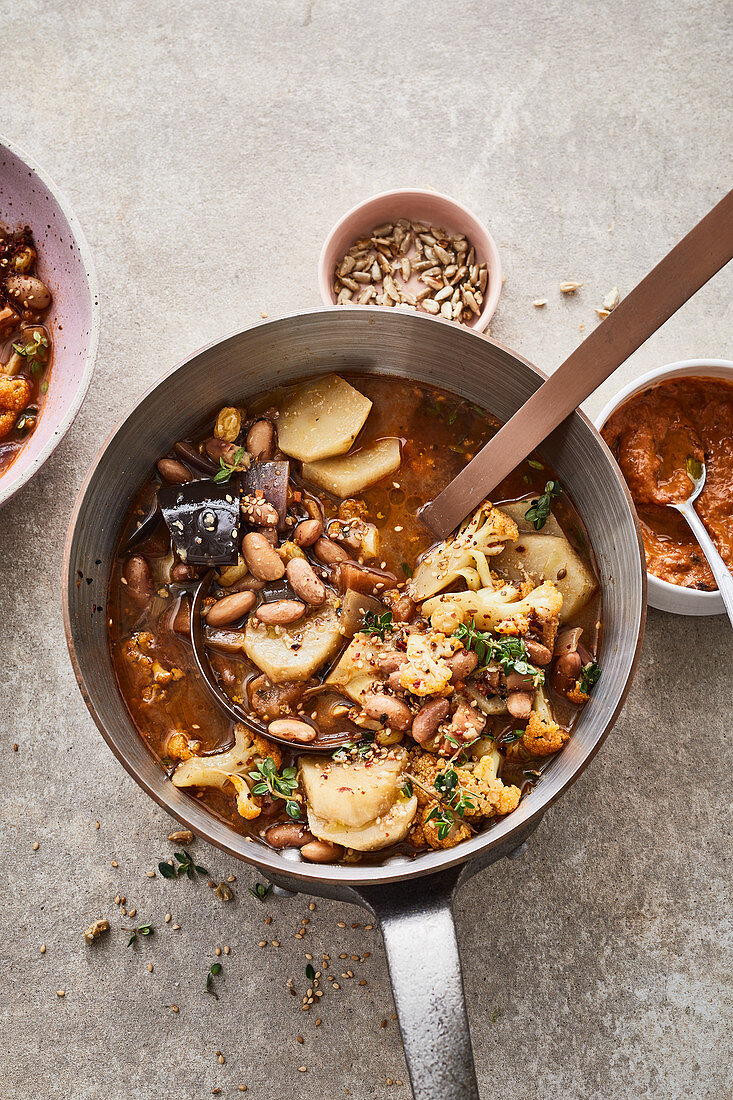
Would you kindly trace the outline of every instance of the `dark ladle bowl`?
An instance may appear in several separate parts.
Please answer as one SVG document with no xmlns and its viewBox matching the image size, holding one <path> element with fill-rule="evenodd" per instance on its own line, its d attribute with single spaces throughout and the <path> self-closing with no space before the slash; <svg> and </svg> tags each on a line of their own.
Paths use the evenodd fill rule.
<svg viewBox="0 0 733 1100">
<path fill-rule="evenodd" d="M 296 742 L 274 735 L 265 724 L 254 718 L 252 714 L 232 701 L 222 689 L 215 675 L 208 658 L 204 626 L 201 614 L 203 602 L 209 593 L 215 572 L 209 569 L 195 586 L 191 606 L 191 628 L 190 637 L 195 662 L 204 684 L 212 700 L 218 708 L 234 722 L 242 723 L 253 732 L 280 744 L 291 750 L 330 753 L 353 740 L 353 733 L 345 732 L 342 736 L 318 737 L 308 743 Z"/>
<path fill-rule="evenodd" d="M 583 516 L 599 567 L 604 624 L 600 661 L 604 673 L 571 738 L 515 812 L 453 849 L 424 853 L 413 859 L 389 854 L 367 865 L 313 865 L 302 860 L 297 850 L 276 851 L 245 839 L 170 782 L 138 734 L 118 690 L 108 647 L 106 606 L 110 570 L 122 526 L 138 490 L 159 457 L 183 437 L 196 415 L 266 388 L 333 371 L 382 373 L 446 388 L 507 420 L 539 386 L 544 376 L 526 360 L 472 331 L 409 312 L 364 307 L 314 311 L 256 325 L 202 349 L 155 384 L 109 438 L 86 478 L 73 513 L 66 544 L 64 614 L 71 657 L 84 698 L 104 738 L 127 771 L 167 811 L 206 840 L 252 865 L 281 887 L 350 901 L 366 907 L 381 921 L 413 1090 L 418 1100 L 475 1100 L 478 1096 L 450 902 L 458 885 L 493 861 L 519 851 L 550 805 L 569 787 L 593 758 L 623 705 L 636 668 L 645 619 L 646 569 L 632 502 L 609 450 L 588 420 L 576 411 L 548 438 L 542 449 Z M 93 582 L 78 585 L 78 571 Z"/>
</svg>

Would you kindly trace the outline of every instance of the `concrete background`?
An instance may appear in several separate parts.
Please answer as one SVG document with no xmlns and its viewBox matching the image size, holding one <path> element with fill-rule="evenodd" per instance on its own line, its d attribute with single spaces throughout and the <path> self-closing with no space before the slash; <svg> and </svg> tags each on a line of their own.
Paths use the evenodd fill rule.
<svg viewBox="0 0 733 1100">
<path fill-rule="evenodd" d="M 3 130 L 46 168 L 71 199 L 96 256 L 103 301 L 103 333 L 96 375 L 81 416 L 42 473 L 3 511 L 0 535 L 2 846 L 2 1097 L 136 1098 L 234 1096 L 246 1082 L 249 1097 L 409 1097 L 409 1089 L 379 934 L 350 906 L 275 898 L 263 905 L 246 892 L 255 875 L 198 842 L 193 850 L 217 880 L 234 874 L 235 901 L 221 904 L 204 884 L 145 877 L 168 854 L 171 823 L 116 764 L 86 713 L 70 670 L 61 624 L 59 567 L 71 499 L 100 441 L 145 387 L 198 345 L 261 317 L 318 305 L 315 264 L 323 237 L 344 209 L 381 188 L 428 184 L 461 198 L 490 225 L 505 264 L 507 282 L 492 329 L 496 338 L 550 369 L 597 323 L 593 308 L 615 284 L 624 294 L 730 185 L 730 5 L 681 0 L 621 0 L 615 4 L 512 0 L 457 3 L 224 2 L 3 3 Z M 484 1096 L 557 1098 L 720 1097 L 730 1088 L 730 817 L 731 634 L 726 620 L 678 619 L 651 611 L 639 674 L 620 722 L 593 766 L 547 816 L 523 859 L 497 865 L 462 891 L 457 913 L 478 1070 Z M 631 360 L 589 405 L 592 413 L 624 381 L 662 362 L 696 356 L 731 357 L 731 270 L 719 275 Z M 322 998 L 322 1026 L 300 1008 L 307 951 L 355 974 Z M 218 1002 L 203 993 L 207 969 L 225 943 Z M 90 949 L 80 934 L 97 917 L 109 917 L 114 931 Z M 149 921 L 156 933 L 128 950 L 121 927 Z M 575 299 L 561 299 L 557 284 L 572 277 L 585 283 Z M 127 920 L 113 900 L 120 893 L 138 913 Z M 311 920 L 305 940 L 293 938 L 303 918 Z"/>
</svg>

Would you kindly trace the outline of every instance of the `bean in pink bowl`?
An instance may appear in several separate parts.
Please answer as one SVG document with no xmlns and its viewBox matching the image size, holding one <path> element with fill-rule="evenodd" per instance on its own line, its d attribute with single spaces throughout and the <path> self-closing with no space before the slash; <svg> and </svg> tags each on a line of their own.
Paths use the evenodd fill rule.
<svg viewBox="0 0 733 1100">
<path fill-rule="evenodd" d="M 0 271 L 0 420 L 3 430 L 0 440 L 0 506 L 7 501 L 38 472 L 68 430 L 83 401 L 91 380 L 98 341 L 99 311 L 96 282 L 90 251 L 76 217 L 49 178 L 23 153 L 5 139 L 0 139 L 0 221 L 6 246 L 0 250 L 4 263 Z"/>
</svg>

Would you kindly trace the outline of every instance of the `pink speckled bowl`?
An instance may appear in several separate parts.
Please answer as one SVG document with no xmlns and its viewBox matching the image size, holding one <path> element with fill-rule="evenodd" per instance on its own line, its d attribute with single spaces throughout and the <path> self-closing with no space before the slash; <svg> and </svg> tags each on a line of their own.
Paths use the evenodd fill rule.
<svg viewBox="0 0 733 1100">
<path fill-rule="evenodd" d="M 79 223 L 58 189 L 28 156 L 4 138 L 0 138 L 0 222 L 10 228 L 28 225 L 33 231 L 39 254 L 39 274 L 54 295 L 51 310 L 44 322 L 51 325 L 54 347 L 48 392 L 42 405 L 38 426 L 10 465 L 0 475 L 0 507 L 34 476 L 62 439 L 80 408 L 91 381 L 98 342 L 99 312 L 96 278 L 89 248 Z"/>
<path fill-rule="evenodd" d="M 463 233 L 475 248 L 478 262 L 487 264 L 488 282 L 481 313 L 463 326 L 484 332 L 496 309 L 502 286 L 502 268 L 496 244 L 486 228 L 466 207 L 446 195 L 423 189 L 397 189 L 381 193 L 355 206 L 344 215 L 332 230 L 324 243 L 319 260 L 319 289 L 324 306 L 336 305 L 336 297 L 333 291 L 333 276 L 336 265 L 359 237 L 370 232 L 375 226 L 402 218 L 442 228 L 451 234 Z"/>
</svg>

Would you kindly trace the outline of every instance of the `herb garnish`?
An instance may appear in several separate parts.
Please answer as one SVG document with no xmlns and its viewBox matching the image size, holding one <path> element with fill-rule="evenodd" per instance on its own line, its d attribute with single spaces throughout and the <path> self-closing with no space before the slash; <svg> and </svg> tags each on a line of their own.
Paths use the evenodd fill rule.
<svg viewBox="0 0 733 1100">
<path fill-rule="evenodd" d="M 405 780 L 401 787 L 401 792 L 407 799 L 412 798 L 413 794 L 413 786 L 410 780 Z"/>
<path fill-rule="evenodd" d="M 509 637 L 495 640 L 490 633 L 478 630 L 475 625 L 475 619 L 469 624 L 460 624 L 455 632 L 455 636 L 459 638 L 467 650 L 473 649 L 482 664 L 493 658 L 499 663 L 505 673 L 512 671 L 532 677 L 535 686 L 543 685 L 545 678 L 544 671 L 532 664 L 524 642 L 521 638 Z"/>
<path fill-rule="evenodd" d="M 587 695 L 595 683 L 599 680 L 602 671 L 600 666 L 595 662 L 591 662 L 582 668 L 579 679 L 579 690 Z"/>
<path fill-rule="evenodd" d="M 544 468 L 543 464 L 538 461 L 531 459 L 527 459 L 528 465 L 534 469 L 539 470 L 543 470 Z"/>
<path fill-rule="evenodd" d="M 403 561 L 401 564 L 401 569 L 405 577 L 410 577 L 413 575 L 413 571 L 407 562 Z"/>
<path fill-rule="evenodd" d="M 42 331 L 37 330 L 33 332 L 34 339 L 29 341 L 25 344 L 13 343 L 12 347 L 16 353 L 26 358 L 29 366 L 33 374 L 40 374 L 44 369 L 46 365 L 47 350 L 49 343 L 48 339 Z"/>
<path fill-rule="evenodd" d="M 391 612 L 387 611 L 383 616 L 379 616 L 371 612 L 366 612 L 361 630 L 364 634 L 377 636 L 383 641 L 385 634 L 393 629 L 392 621 L 393 617 Z"/>
<path fill-rule="evenodd" d="M 531 505 L 525 513 L 525 519 L 531 522 L 536 530 L 540 530 L 545 524 L 550 515 L 552 498 L 561 495 L 563 490 L 559 482 L 551 480 L 545 483 L 544 493 L 531 501 Z"/>
<path fill-rule="evenodd" d="M 312 982 L 315 978 L 315 971 L 311 963 L 308 963 L 305 969 L 305 973 L 308 980 Z"/>
<path fill-rule="evenodd" d="M 264 883 L 257 882 L 254 887 L 249 887 L 249 892 L 259 901 L 264 902 L 272 890 L 273 884 L 269 882 L 266 886 Z"/>
<path fill-rule="evenodd" d="M 252 788 L 253 795 L 261 795 L 269 793 L 272 797 L 284 800 L 286 813 L 294 820 L 299 820 L 301 816 L 301 808 L 299 802 L 292 797 L 298 786 L 297 773 L 297 768 L 293 766 L 287 767 L 283 770 L 282 775 L 278 774 L 275 762 L 271 756 L 256 763 L 255 770 L 249 773 L 249 778 L 253 780 L 255 784 Z"/>
<path fill-rule="evenodd" d="M 355 741 L 347 742 L 337 748 L 332 754 L 332 759 L 341 763 L 345 762 L 350 754 L 355 751 L 360 756 L 365 757 L 371 754 L 374 749 L 374 734 L 367 731 L 359 741 Z"/>
<path fill-rule="evenodd" d="M 235 453 L 231 464 L 226 463 L 223 458 L 220 458 L 220 468 L 215 475 L 213 480 L 218 483 L 227 482 L 233 473 L 242 468 L 241 465 L 245 452 L 245 447 L 239 447 Z"/>
<path fill-rule="evenodd" d="M 521 730 L 509 730 L 502 734 L 496 741 L 496 746 L 507 746 L 512 744 L 519 740 L 523 737 L 525 731 L 520 729 Z"/>
<path fill-rule="evenodd" d="M 132 933 L 127 945 L 128 947 L 136 942 L 138 935 L 147 936 L 154 934 L 154 929 L 152 925 L 148 924 L 129 929 L 131 928 L 123 929 Z"/>
<path fill-rule="evenodd" d="M 686 460 L 686 470 L 688 475 L 693 482 L 697 482 L 702 475 L 703 465 L 700 460 L 693 456 L 689 456 Z"/>
<path fill-rule="evenodd" d="M 211 966 L 206 978 L 206 992 L 212 995 L 218 1000 L 218 996 L 212 988 L 212 976 L 216 976 L 222 971 L 222 964 L 218 962 L 214 962 Z"/>
<path fill-rule="evenodd" d="M 171 879 L 187 875 L 189 879 L 193 879 L 196 873 L 202 875 L 208 875 L 208 871 L 201 866 L 194 863 L 193 858 L 185 849 L 183 852 L 175 852 L 174 855 L 180 866 L 172 865 L 165 861 L 159 862 L 158 867 L 160 874 L 167 879 Z"/>
</svg>

